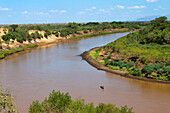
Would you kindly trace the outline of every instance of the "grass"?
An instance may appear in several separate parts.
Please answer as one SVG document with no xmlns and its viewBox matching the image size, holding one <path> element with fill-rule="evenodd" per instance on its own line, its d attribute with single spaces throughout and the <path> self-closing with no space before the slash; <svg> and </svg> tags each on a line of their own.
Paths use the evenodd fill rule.
<svg viewBox="0 0 170 113">
<path fill-rule="evenodd" d="M 7 50 L 0 51 L 0 59 L 6 58 L 5 57 L 6 55 L 11 54 L 22 51 L 27 48 L 29 48 L 37 46 L 37 44 L 29 44 L 31 45 L 22 46 L 24 47 L 19 47 L 19 48 L 6 51 Z"/>
<path fill-rule="evenodd" d="M 146 44 L 139 44 L 130 42 L 130 39 L 129 41 L 126 35 L 125 37 L 123 37 L 119 39 L 114 42 L 112 42 L 103 47 L 104 48 L 112 49 L 114 47 L 115 50 L 118 50 L 118 53 L 121 54 L 125 55 L 126 57 L 130 57 L 137 56 L 141 59 L 153 60 L 160 61 L 166 61 L 170 60 L 170 47 L 168 45 L 164 46 L 166 45 L 152 44 L 154 43 Z"/>
<path fill-rule="evenodd" d="M 95 51 L 91 51 L 89 54 L 92 59 L 97 60 L 98 56 L 97 52 Z"/>
</svg>

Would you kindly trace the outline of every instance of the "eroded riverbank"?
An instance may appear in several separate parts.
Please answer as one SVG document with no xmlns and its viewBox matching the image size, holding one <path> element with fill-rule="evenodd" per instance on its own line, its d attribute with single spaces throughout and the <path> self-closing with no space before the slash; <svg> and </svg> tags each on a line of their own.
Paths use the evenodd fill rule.
<svg viewBox="0 0 170 113">
<path fill-rule="evenodd" d="M 86 51 L 80 55 L 84 60 L 85 60 L 91 65 L 99 70 L 101 70 L 106 71 L 111 73 L 120 75 L 124 77 L 129 78 L 140 80 L 151 82 L 162 83 L 166 84 L 170 84 L 170 81 L 166 81 L 162 80 L 152 79 L 144 77 L 140 77 L 131 75 L 130 74 L 126 74 L 126 72 L 118 70 L 114 70 L 108 67 L 107 67 L 93 59 L 91 57 L 89 54 L 91 51 L 95 51 L 97 49 L 101 47 L 97 47 L 95 48 L 94 48 L 88 51 Z"/>
</svg>

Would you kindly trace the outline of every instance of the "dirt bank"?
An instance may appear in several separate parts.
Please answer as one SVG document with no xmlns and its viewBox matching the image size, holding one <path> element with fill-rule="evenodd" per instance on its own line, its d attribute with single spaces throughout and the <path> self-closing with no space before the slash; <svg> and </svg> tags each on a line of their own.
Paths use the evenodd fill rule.
<svg viewBox="0 0 170 113">
<path fill-rule="evenodd" d="M 104 65 L 99 63 L 95 60 L 92 59 L 89 55 L 90 52 L 95 50 L 99 48 L 100 47 L 95 47 L 97 48 L 94 48 L 88 51 L 86 51 L 79 56 L 81 56 L 83 60 L 85 60 L 91 65 L 99 70 L 101 70 L 116 74 L 117 74 L 124 77 L 129 78 L 140 80 L 151 82 L 162 83 L 166 84 L 170 84 L 170 81 L 166 81 L 154 79 L 152 79 L 144 77 L 132 76 L 134 75 L 126 74 L 125 72 L 117 70 L 114 70 L 108 67 L 104 66 Z"/>
<path fill-rule="evenodd" d="M 127 32 L 126 30 L 118 29 L 120 30 L 116 29 L 116 31 L 112 32 L 103 32 L 87 35 L 81 35 L 73 38 L 69 37 L 71 38 L 56 37 L 49 36 L 48 39 L 44 38 L 40 40 L 36 39 L 36 43 L 35 41 L 31 43 L 28 43 L 24 42 L 26 43 L 22 42 L 25 44 L 20 45 L 20 43 L 19 43 L 15 41 L 16 43 L 13 44 L 18 45 L 19 45 L 22 46 L 21 47 L 25 45 L 25 46 L 28 45 L 33 44 L 37 44 L 37 46 L 26 48 L 22 50 L 20 51 L 22 51 L 33 48 L 40 46 L 42 46 L 55 43 L 55 44 L 63 42 L 63 43 L 66 42 L 79 39 L 93 37 L 93 36 L 97 36 L 111 34 L 122 32 Z M 21 52 L 19 51 L 15 52 L 13 52 L 9 54 L 5 54 L 4 57 L 0 57 L 0 59 L 4 59 L 6 56 L 16 53 Z M 35 29 L 33 32 L 33 30 L 29 33 L 35 32 Z M 38 31 L 43 34 L 45 32 L 42 32 Z M 0 38 L 1 40 L 1 36 Z M 19 46 L 18 47 L 19 49 Z"/>
</svg>

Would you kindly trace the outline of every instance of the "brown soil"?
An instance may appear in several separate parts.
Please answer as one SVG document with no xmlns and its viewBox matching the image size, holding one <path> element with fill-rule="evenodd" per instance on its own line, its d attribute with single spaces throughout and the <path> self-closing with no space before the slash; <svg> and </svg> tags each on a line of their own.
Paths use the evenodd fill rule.
<svg viewBox="0 0 170 113">
<path fill-rule="evenodd" d="M 83 60 L 85 60 L 91 65 L 99 70 L 101 70 L 116 74 L 120 75 L 124 77 L 135 79 L 146 81 L 160 83 L 170 84 L 170 81 L 166 81 L 154 79 L 152 79 L 144 77 L 139 77 L 128 74 L 127 75 L 124 71 L 114 70 L 108 67 L 104 66 L 104 65 L 99 63 L 95 60 L 92 59 L 89 55 L 90 52 L 95 50 L 99 48 L 100 47 L 95 47 L 97 48 L 94 48 L 88 51 L 86 51 L 79 56 L 81 56 Z"/>
</svg>

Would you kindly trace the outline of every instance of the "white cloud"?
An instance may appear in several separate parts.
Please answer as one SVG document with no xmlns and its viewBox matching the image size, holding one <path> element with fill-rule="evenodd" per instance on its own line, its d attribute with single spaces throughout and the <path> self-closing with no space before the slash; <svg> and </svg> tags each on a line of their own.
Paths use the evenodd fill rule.
<svg viewBox="0 0 170 113">
<path fill-rule="evenodd" d="M 100 12 L 105 12 L 105 9 L 99 9 Z"/>
<path fill-rule="evenodd" d="M 91 9 L 96 9 L 96 7 L 92 7 Z"/>
<path fill-rule="evenodd" d="M 4 8 L 0 7 L 0 10 L 5 11 L 11 10 L 8 8 Z"/>
<path fill-rule="evenodd" d="M 145 6 L 134 6 L 130 7 L 127 8 L 131 9 L 142 9 L 147 7 Z"/>
<path fill-rule="evenodd" d="M 66 13 L 68 11 L 64 10 L 60 10 L 62 11 L 56 10 L 49 10 L 49 12 L 54 13 Z"/>
<path fill-rule="evenodd" d="M 120 5 L 115 6 L 119 9 L 124 9 L 125 7 L 121 5 Z"/>
<path fill-rule="evenodd" d="M 157 2 L 159 0 L 145 0 L 148 2 Z"/>
<path fill-rule="evenodd" d="M 87 11 L 91 11 L 97 9 L 96 7 L 92 7 L 89 9 L 84 9 Z"/>
<path fill-rule="evenodd" d="M 21 13 L 23 14 L 28 14 L 29 12 L 28 11 L 24 11 L 24 12 Z"/>
<path fill-rule="evenodd" d="M 66 13 L 68 11 L 64 10 L 61 10 L 60 13 Z"/>
<path fill-rule="evenodd" d="M 77 13 L 79 14 L 85 14 L 85 12 L 81 12 L 83 11 L 79 12 Z"/>
<path fill-rule="evenodd" d="M 156 11 L 159 9 L 152 9 Z"/>
<path fill-rule="evenodd" d="M 56 13 L 54 12 L 58 12 L 58 10 L 50 10 L 49 12 Z"/>
</svg>

